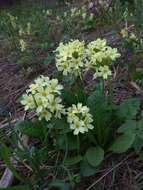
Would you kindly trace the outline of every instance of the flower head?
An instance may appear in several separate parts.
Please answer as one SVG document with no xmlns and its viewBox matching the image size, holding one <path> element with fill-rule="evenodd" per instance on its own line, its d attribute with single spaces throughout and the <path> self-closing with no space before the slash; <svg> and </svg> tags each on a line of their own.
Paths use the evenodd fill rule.
<svg viewBox="0 0 143 190">
<path fill-rule="evenodd" d="M 31 33 L 31 23 L 29 22 L 28 21 L 26 30 L 28 35 L 32 34 Z"/>
<path fill-rule="evenodd" d="M 34 109 L 36 107 L 34 101 L 34 100 L 31 94 L 30 95 L 26 94 L 24 94 L 21 101 L 21 104 L 25 106 L 25 110 Z"/>
<path fill-rule="evenodd" d="M 86 68 L 89 69 L 93 69 L 95 71 L 94 76 L 94 78 L 101 77 L 103 77 L 103 79 L 107 79 L 108 76 L 111 75 L 111 72 L 109 68 L 109 64 L 110 66 L 113 60 L 114 62 L 120 55 L 117 50 L 116 48 L 113 48 L 107 45 L 107 41 L 104 39 L 98 39 L 96 40 L 91 42 L 87 45 L 86 54 L 87 59 L 86 62 Z"/>
<path fill-rule="evenodd" d="M 19 40 L 20 48 L 21 52 L 24 52 L 25 51 L 27 47 L 27 43 L 22 39 Z"/>
<path fill-rule="evenodd" d="M 84 42 L 80 42 L 79 40 L 73 40 L 75 41 L 71 41 L 66 44 L 60 43 L 58 48 L 56 50 L 57 53 L 56 58 L 56 66 L 58 70 L 63 72 L 63 75 L 71 74 L 76 75 L 76 76 L 80 74 L 82 69 L 84 65 L 83 63 L 84 53 Z"/>
<path fill-rule="evenodd" d="M 59 96 L 63 87 L 62 85 L 58 84 L 58 80 L 56 79 L 51 79 L 50 81 L 49 77 L 40 76 L 40 77 L 35 80 L 33 84 L 30 85 L 28 90 L 26 92 L 27 94 L 23 96 L 21 103 L 21 104 L 25 106 L 25 110 L 29 110 L 34 109 L 36 112 L 40 120 L 44 117 L 47 121 L 51 119 L 52 116 L 59 118 L 61 117 L 61 114 L 65 114 L 65 110 L 63 104 L 62 106 L 62 101 L 60 97 Z"/>
<path fill-rule="evenodd" d="M 100 66 L 99 69 L 97 69 L 94 75 L 94 79 L 98 78 L 96 77 L 101 77 L 105 80 L 109 78 L 108 77 L 112 74 L 110 68 L 109 70 L 109 66 L 105 65 L 104 66 Z"/>
<path fill-rule="evenodd" d="M 123 38 L 127 38 L 128 36 L 128 29 L 127 28 L 123 28 L 120 33 L 121 34 Z"/>
<path fill-rule="evenodd" d="M 86 106 L 84 106 L 80 103 L 76 104 L 78 105 L 72 105 L 72 107 L 68 108 L 67 116 L 67 120 L 70 125 L 70 129 L 74 130 L 74 135 L 78 135 L 79 133 L 83 133 L 88 132 L 89 129 L 93 129 L 93 125 L 91 124 L 93 121 L 92 116 L 89 112 L 89 108 Z"/>
</svg>

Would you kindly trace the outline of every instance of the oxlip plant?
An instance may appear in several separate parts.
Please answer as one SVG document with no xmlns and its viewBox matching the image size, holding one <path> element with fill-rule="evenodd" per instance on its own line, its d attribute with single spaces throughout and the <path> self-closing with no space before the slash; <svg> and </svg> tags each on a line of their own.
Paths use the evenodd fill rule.
<svg viewBox="0 0 143 190">
<path fill-rule="evenodd" d="M 30 111 L 35 112 L 36 116 L 35 121 L 23 121 L 17 124 L 15 130 L 15 134 L 25 134 L 32 138 L 36 138 L 39 139 L 38 147 L 31 150 L 23 149 L 18 151 L 16 148 L 15 152 L 21 160 L 25 159 L 26 163 L 31 167 L 35 177 L 34 182 L 29 182 L 39 188 L 46 187 L 68 187 L 68 189 L 80 181 L 79 175 L 84 176 L 89 176 L 95 174 L 101 166 L 102 163 L 106 154 L 110 152 L 117 153 L 125 153 L 133 144 L 137 150 L 137 145 L 134 145 L 136 138 L 142 130 L 141 123 L 136 122 L 138 118 L 140 107 L 140 101 L 135 98 L 126 100 L 120 105 L 115 105 L 111 98 L 112 98 L 112 93 L 107 96 L 104 93 L 105 82 L 112 74 L 111 64 L 121 56 L 117 49 L 110 47 L 105 39 L 97 39 L 87 44 L 83 41 L 75 40 L 71 40 L 66 43 L 61 42 L 55 51 L 56 57 L 55 56 L 56 67 L 59 74 L 58 78 L 50 78 L 46 76 L 40 76 L 31 84 L 22 97 L 21 102 L 25 109 L 25 111 Z M 91 71 L 96 82 L 91 91 L 85 90 L 84 75 L 87 71 Z M 47 172 L 54 172 L 52 179 L 45 180 L 48 173 L 41 170 L 46 160 L 54 164 Z M 128 130 L 130 124 L 133 119 L 134 125 L 132 129 Z M 64 76 L 68 82 L 72 77 L 72 82 L 65 83 Z M 55 153 L 51 155 L 52 150 Z M 64 177 L 68 175 L 68 179 Z"/>
<path fill-rule="evenodd" d="M 120 33 L 122 38 L 122 45 L 123 49 L 125 49 L 127 53 L 125 57 L 125 58 L 128 63 L 127 67 L 129 71 L 129 76 L 130 80 L 135 81 L 139 84 L 142 85 L 142 71 L 143 73 L 142 67 L 142 63 L 138 63 L 141 62 L 138 60 L 142 60 L 142 50 L 143 46 L 142 39 L 139 32 L 137 31 L 136 27 L 132 27 L 130 30 L 130 28 L 126 26 L 126 27 L 122 29 Z"/>
</svg>

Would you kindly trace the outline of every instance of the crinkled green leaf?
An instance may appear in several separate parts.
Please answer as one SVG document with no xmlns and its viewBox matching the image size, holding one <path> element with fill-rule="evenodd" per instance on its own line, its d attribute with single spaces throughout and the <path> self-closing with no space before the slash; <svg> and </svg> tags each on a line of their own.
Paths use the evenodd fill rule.
<svg viewBox="0 0 143 190">
<path fill-rule="evenodd" d="M 128 99 L 123 102 L 119 107 L 118 105 L 117 113 L 119 117 L 123 119 L 127 119 L 129 120 L 134 118 L 138 112 L 140 107 L 140 100 L 137 98 L 130 98 L 132 99 Z"/>
<path fill-rule="evenodd" d="M 141 120 L 137 122 L 137 127 L 139 130 L 143 130 L 143 120 Z"/>
<path fill-rule="evenodd" d="M 85 157 L 83 161 L 81 163 L 80 168 L 80 172 L 82 176 L 86 177 L 91 176 L 98 172 L 98 168 L 96 166 L 96 168 L 90 165 L 87 160 L 86 157 Z"/>
<path fill-rule="evenodd" d="M 77 149 L 77 140 L 75 136 L 69 134 L 69 136 L 67 133 L 67 137 L 64 135 L 58 135 L 56 138 L 56 143 L 59 149 L 66 150 L 67 147 L 68 149 L 69 150 L 73 150 Z"/>
<path fill-rule="evenodd" d="M 129 120 L 127 121 L 119 127 L 117 131 L 118 133 L 122 133 L 130 131 L 135 131 L 137 126 L 137 122 L 133 120 Z"/>
<path fill-rule="evenodd" d="M 135 136 L 137 136 L 133 133 L 130 132 L 128 133 L 123 134 L 117 138 L 111 146 L 110 149 L 112 151 L 115 153 L 122 153 L 126 152 L 129 148 L 131 148 L 132 145 L 135 139 Z"/>
<path fill-rule="evenodd" d="M 104 157 L 104 150 L 100 147 L 92 147 L 88 149 L 86 153 L 86 157 L 88 162 L 91 166 L 96 167 L 103 161 Z"/>
</svg>

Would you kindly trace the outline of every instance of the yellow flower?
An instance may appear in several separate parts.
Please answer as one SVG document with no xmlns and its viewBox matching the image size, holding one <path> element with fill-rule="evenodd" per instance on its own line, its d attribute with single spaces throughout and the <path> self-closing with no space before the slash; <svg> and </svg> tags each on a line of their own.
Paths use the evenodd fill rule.
<svg viewBox="0 0 143 190">
<path fill-rule="evenodd" d="M 61 118 L 61 114 L 65 114 L 65 110 L 63 104 L 62 106 L 62 101 L 60 97 L 59 96 L 61 93 L 62 88 L 63 90 L 63 86 L 59 84 L 57 79 L 54 79 L 50 80 L 49 77 L 40 76 L 40 77 L 35 80 L 34 79 L 34 83 L 30 85 L 28 90 L 25 92 L 28 94 L 24 95 L 21 102 L 23 106 L 24 105 L 26 110 L 33 109 L 35 109 L 36 113 L 39 118 L 40 119 L 45 118 L 47 121 L 53 116 L 57 118 Z"/>
<path fill-rule="evenodd" d="M 129 29 L 125 28 L 120 31 L 122 32 L 120 32 L 123 38 L 127 38 L 128 36 L 128 30 Z"/>
<path fill-rule="evenodd" d="M 72 107 L 68 108 L 67 115 L 67 120 L 70 125 L 70 129 L 74 130 L 74 135 L 78 135 L 78 133 L 81 133 L 88 132 L 89 129 L 93 129 L 94 128 L 92 124 L 91 124 L 93 121 L 92 116 L 89 112 L 89 108 L 86 106 L 84 106 L 80 103 L 76 104 L 78 105 L 72 105 Z"/>
<path fill-rule="evenodd" d="M 45 110 L 39 114 L 39 120 L 42 120 L 43 118 L 47 121 L 49 121 L 51 119 L 52 115 L 51 113 Z"/>
<path fill-rule="evenodd" d="M 84 122 L 79 120 L 75 121 L 74 123 L 70 124 L 70 129 L 74 130 L 73 134 L 76 135 L 78 135 L 80 133 L 85 133 Z"/>
<path fill-rule="evenodd" d="M 25 33 L 22 27 L 20 27 L 19 32 L 19 36 L 21 36 L 25 34 Z"/>
<path fill-rule="evenodd" d="M 16 20 L 17 22 L 17 17 L 14 16 L 9 13 L 7 13 L 8 18 L 9 17 L 11 24 L 14 29 L 16 29 L 17 25 Z"/>
<path fill-rule="evenodd" d="M 107 45 L 107 43 L 105 39 L 98 39 L 96 40 L 91 42 L 87 45 L 86 54 L 86 69 L 93 69 L 95 71 L 94 75 L 94 79 L 98 77 L 102 77 L 103 79 L 107 79 L 107 77 L 111 75 L 111 72 L 109 68 L 109 65 L 118 58 L 120 57 L 120 54 L 116 48 L 113 48 Z"/>
<path fill-rule="evenodd" d="M 36 79 L 35 78 L 35 83 L 40 86 L 47 86 L 49 83 L 49 77 L 46 77 L 41 75 L 41 76 Z"/>
<path fill-rule="evenodd" d="M 19 40 L 20 48 L 21 52 L 25 51 L 27 47 L 27 43 L 22 39 Z"/>
<path fill-rule="evenodd" d="M 84 46 L 84 42 L 81 42 L 78 40 L 71 41 L 65 44 L 61 43 L 60 43 L 58 48 L 56 50 L 56 66 L 58 70 L 63 72 L 63 75 L 71 74 L 77 76 L 81 73 L 82 69 L 84 66 L 83 60 L 84 58 L 84 50 L 85 52 Z"/>
<path fill-rule="evenodd" d="M 138 41 L 138 40 L 137 36 L 133 33 L 131 33 L 129 37 L 131 40 Z"/>
<path fill-rule="evenodd" d="M 105 49 L 107 45 L 107 43 L 106 39 L 102 39 L 98 38 L 98 39 L 89 43 L 87 47 L 88 51 L 90 51 L 90 53 L 95 53 L 97 51 L 105 50 Z"/>
<path fill-rule="evenodd" d="M 25 106 L 25 110 L 27 111 L 28 110 L 34 109 L 36 107 L 34 101 L 33 96 L 31 95 L 24 94 L 21 101 L 21 104 Z"/>
<path fill-rule="evenodd" d="M 27 24 L 27 28 L 26 31 L 27 29 L 27 34 L 30 35 L 31 33 L 31 23 L 29 21 Z"/>
<path fill-rule="evenodd" d="M 39 88 L 42 88 L 38 85 L 36 84 L 32 84 L 28 87 L 30 88 L 26 91 L 27 93 L 32 92 L 30 93 L 35 94 Z"/>
<path fill-rule="evenodd" d="M 94 79 L 98 78 L 96 77 L 101 77 L 105 80 L 109 78 L 107 77 L 110 76 L 112 74 L 110 68 L 109 70 L 109 66 L 105 65 L 104 66 L 100 66 L 99 69 L 97 69 L 94 75 Z"/>
<path fill-rule="evenodd" d="M 50 86 L 49 87 L 51 92 L 54 93 L 61 94 L 61 90 L 63 89 L 63 86 L 58 84 L 58 80 L 56 79 L 52 79 L 50 82 Z"/>
<path fill-rule="evenodd" d="M 112 48 L 108 46 L 105 52 L 105 56 L 107 56 L 107 60 L 108 59 L 112 61 L 116 61 L 115 60 L 120 57 L 120 52 L 119 54 L 117 48 Z"/>
</svg>

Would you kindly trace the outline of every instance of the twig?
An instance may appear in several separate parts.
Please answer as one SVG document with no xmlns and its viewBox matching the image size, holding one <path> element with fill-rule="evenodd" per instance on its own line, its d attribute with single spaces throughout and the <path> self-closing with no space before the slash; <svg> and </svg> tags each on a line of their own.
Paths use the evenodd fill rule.
<svg viewBox="0 0 143 190">
<path fill-rule="evenodd" d="M 143 95 L 143 91 L 135 82 L 131 81 L 130 83 L 132 87 L 136 89 L 138 92 L 139 93 L 142 95 Z"/>
<path fill-rule="evenodd" d="M 10 170 L 7 168 L 6 168 L 4 173 L 0 181 L 0 188 L 4 188 L 10 186 L 12 184 L 14 177 L 11 171 L 12 170 Z"/>
<path fill-rule="evenodd" d="M 120 162 L 113 167 L 109 170 L 97 180 L 89 186 L 86 190 L 89 190 L 93 187 L 103 179 L 110 173 L 120 166 L 121 165 L 128 159 L 132 156 L 133 156 L 133 153 L 132 153 L 129 155 Z"/>
<path fill-rule="evenodd" d="M 0 129 L 7 127 L 9 124 L 8 122 L 0 126 Z M 11 124 L 13 124 L 17 122 L 18 120 L 19 119 L 15 119 L 11 121 Z"/>
</svg>

